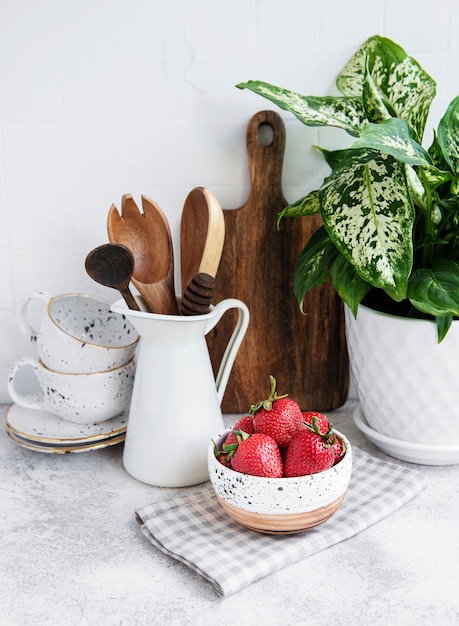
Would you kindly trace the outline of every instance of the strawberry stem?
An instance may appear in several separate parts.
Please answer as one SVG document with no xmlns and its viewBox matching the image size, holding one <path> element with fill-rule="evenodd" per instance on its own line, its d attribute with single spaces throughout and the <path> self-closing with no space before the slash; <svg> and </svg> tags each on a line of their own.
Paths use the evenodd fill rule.
<svg viewBox="0 0 459 626">
<path fill-rule="evenodd" d="M 221 454 L 225 454 L 225 460 L 228 461 L 232 458 L 240 443 L 245 440 L 249 438 L 251 435 L 241 430 L 231 430 L 235 434 L 237 439 L 237 443 L 230 444 L 226 445 L 224 441 L 220 450 L 216 443 L 212 440 L 214 444 L 214 455 L 218 458 Z"/>
<path fill-rule="evenodd" d="M 249 414 L 253 416 L 258 410 L 262 408 L 268 411 L 271 411 L 274 401 L 285 398 L 289 395 L 287 394 L 281 395 L 277 395 L 276 391 L 276 387 L 277 383 L 275 378 L 270 374 L 270 394 L 268 398 L 255 404 L 250 406 Z"/>
<path fill-rule="evenodd" d="M 312 419 L 312 425 L 303 420 L 303 425 L 308 429 L 318 435 L 322 437 L 326 443 L 327 447 L 329 447 L 335 442 L 336 436 L 333 430 L 333 428 L 330 424 L 328 430 L 324 433 L 321 432 L 317 417 L 315 415 Z"/>
</svg>

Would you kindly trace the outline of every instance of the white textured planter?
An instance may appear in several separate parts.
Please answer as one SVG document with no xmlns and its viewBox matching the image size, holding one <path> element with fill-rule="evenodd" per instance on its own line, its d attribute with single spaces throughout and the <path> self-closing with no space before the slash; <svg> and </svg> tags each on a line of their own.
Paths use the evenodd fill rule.
<svg viewBox="0 0 459 626">
<path fill-rule="evenodd" d="M 383 434 L 398 440 L 426 444 L 459 444 L 459 321 L 454 321 L 443 343 L 437 344 L 437 330 L 434 322 L 392 316 L 361 306 L 356 321 L 349 309 L 345 306 L 346 332 L 351 369 L 361 408 L 370 427 Z"/>
</svg>

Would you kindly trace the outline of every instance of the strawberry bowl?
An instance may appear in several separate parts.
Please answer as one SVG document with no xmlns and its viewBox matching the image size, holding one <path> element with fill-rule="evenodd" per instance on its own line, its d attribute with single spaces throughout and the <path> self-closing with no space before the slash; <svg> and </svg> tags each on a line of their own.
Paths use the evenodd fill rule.
<svg viewBox="0 0 459 626">
<path fill-rule="evenodd" d="M 344 435 L 335 430 L 334 433 L 345 443 L 345 453 L 339 462 L 322 472 L 296 477 L 269 478 L 240 473 L 222 464 L 215 456 L 215 446 L 212 441 L 208 450 L 208 463 L 209 477 L 219 503 L 228 515 L 241 525 L 258 532 L 279 535 L 300 533 L 326 522 L 339 508 L 345 496 L 352 472 L 352 451 L 350 443 Z M 214 440 L 219 449 L 232 429 L 228 429 Z"/>
</svg>

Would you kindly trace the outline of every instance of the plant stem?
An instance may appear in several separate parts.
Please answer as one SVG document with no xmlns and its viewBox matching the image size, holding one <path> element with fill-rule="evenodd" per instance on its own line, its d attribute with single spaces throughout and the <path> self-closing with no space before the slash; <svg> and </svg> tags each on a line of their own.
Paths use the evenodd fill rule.
<svg viewBox="0 0 459 626">
<path fill-rule="evenodd" d="M 432 217 L 432 197 L 431 190 L 423 171 L 422 167 L 419 167 L 417 174 L 425 189 L 426 207 L 424 212 L 425 216 L 425 226 L 424 230 L 425 234 L 431 240 L 428 242 L 421 242 L 422 249 L 421 267 L 431 267 L 433 260 L 434 253 L 433 232 L 434 229 Z"/>
</svg>

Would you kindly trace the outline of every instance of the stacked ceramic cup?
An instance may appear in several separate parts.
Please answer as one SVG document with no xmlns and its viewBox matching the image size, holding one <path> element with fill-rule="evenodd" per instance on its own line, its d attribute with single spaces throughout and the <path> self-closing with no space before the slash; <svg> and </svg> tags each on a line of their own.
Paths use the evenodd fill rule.
<svg viewBox="0 0 459 626">
<path fill-rule="evenodd" d="M 24 334 L 37 345 L 38 358 L 27 356 L 18 360 L 11 369 L 8 384 L 9 393 L 14 403 L 25 408 L 50 412 L 65 420 L 81 424 L 93 424 L 102 422 L 118 415 L 129 406 L 135 371 L 135 352 L 139 338 L 138 334 L 125 317 L 110 311 L 110 302 L 82 294 L 66 294 L 52 297 L 46 292 L 37 291 L 21 302 L 18 313 L 18 324 Z M 18 390 L 17 380 L 19 372 L 26 368 L 32 369 L 38 381 L 39 392 L 25 395 Z M 37 299 L 43 309 L 39 330 L 34 329 L 28 318 L 30 303 Z"/>
</svg>

